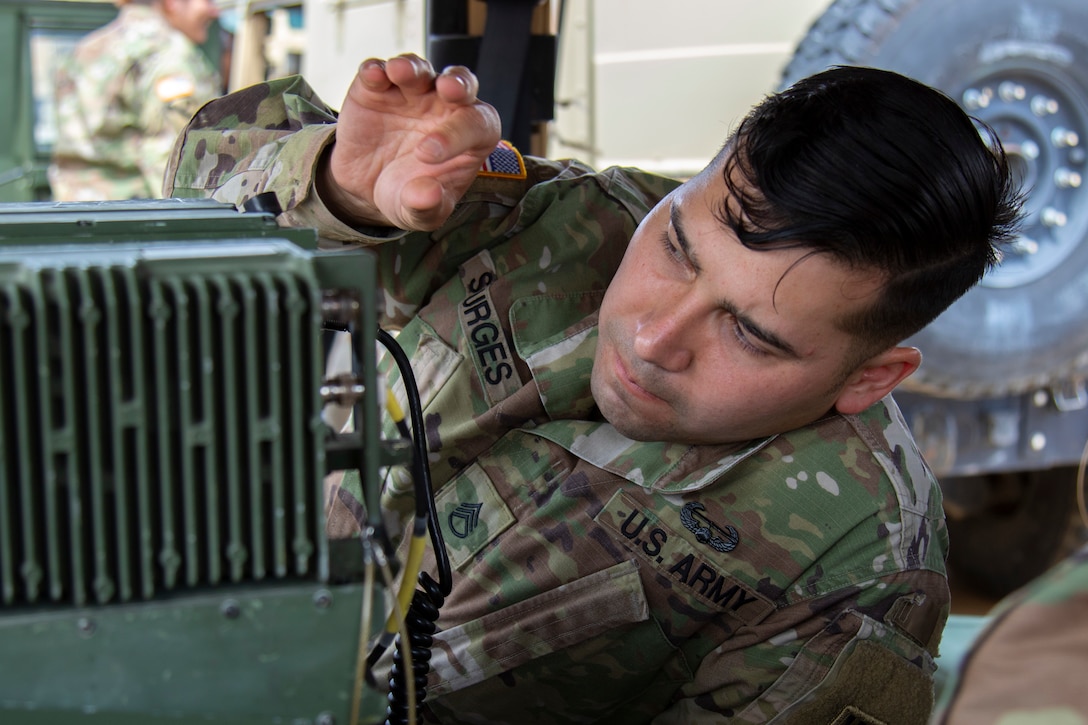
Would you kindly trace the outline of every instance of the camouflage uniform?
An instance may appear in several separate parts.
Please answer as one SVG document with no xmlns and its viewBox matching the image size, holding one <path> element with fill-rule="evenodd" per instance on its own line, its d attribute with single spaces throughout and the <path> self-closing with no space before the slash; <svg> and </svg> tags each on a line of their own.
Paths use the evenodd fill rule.
<svg viewBox="0 0 1088 725">
<path fill-rule="evenodd" d="M 1088 725 L 1088 691 L 1085 687 L 1085 674 L 1088 670 L 1088 546 L 1085 546 L 1039 578 L 1006 598 L 995 607 L 990 624 L 978 637 L 953 680 L 942 690 L 942 701 L 932 725 Z"/>
<path fill-rule="evenodd" d="M 58 132 L 49 176 L 54 199 L 61 201 L 161 197 L 163 174 L 177 135 L 200 105 L 220 94 L 221 82 L 217 71 L 200 48 L 166 22 L 161 13 L 150 5 L 123 5 L 117 19 L 83 39 L 58 70 L 56 81 L 56 105 Z"/>
<path fill-rule="evenodd" d="M 943 560 L 947 541 L 938 489 L 890 398 L 855 416 L 830 415 L 809 426 L 765 439 L 721 446 L 639 443 L 624 438 L 596 412 L 589 385 L 601 298 L 641 217 L 677 183 L 625 168 L 595 173 L 578 163 L 525 159 L 500 146 L 444 227 L 433 233 L 369 237 L 331 218 L 311 184 L 320 150 L 332 140 L 334 116 L 298 78 L 249 88 L 203 108 L 186 131 L 167 176 L 167 190 L 178 196 L 208 195 L 237 204 L 260 191 L 276 190 L 289 224 L 318 225 L 327 239 L 375 244 L 384 291 L 383 325 L 398 328 L 421 389 L 440 521 L 454 568 L 454 589 L 442 610 L 428 693 L 431 714 L 443 722 L 555 723 L 560 722 L 673 723 L 790 721 L 924 723 L 930 713 L 932 663 L 949 604 Z M 394 475 L 383 498 L 390 510 L 410 511 L 409 485 Z M 358 495 L 341 488 L 333 519 L 359 513 Z"/>
</svg>

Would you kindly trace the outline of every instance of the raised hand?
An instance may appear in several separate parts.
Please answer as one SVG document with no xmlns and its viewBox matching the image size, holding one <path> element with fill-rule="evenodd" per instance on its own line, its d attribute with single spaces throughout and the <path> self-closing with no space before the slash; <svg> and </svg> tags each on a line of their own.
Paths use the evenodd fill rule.
<svg viewBox="0 0 1088 725">
<path fill-rule="evenodd" d="M 428 61 L 409 53 L 384 61 L 372 59 L 362 62 L 341 109 L 333 147 L 324 159 L 317 183 L 324 202 L 345 221 L 413 230 L 437 229 L 475 178 L 477 170 L 501 137 L 498 113 L 489 105 L 477 99 L 478 80 L 466 67 L 454 66 L 437 75 Z"/>
</svg>

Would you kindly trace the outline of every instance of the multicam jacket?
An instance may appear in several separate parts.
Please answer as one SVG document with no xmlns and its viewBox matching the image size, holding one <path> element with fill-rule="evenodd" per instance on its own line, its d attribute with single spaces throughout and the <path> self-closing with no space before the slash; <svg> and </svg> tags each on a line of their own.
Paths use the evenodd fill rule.
<svg viewBox="0 0 1088 725">
<path fill-rule="evenodd" d="M 950 602 L 943 564 L 947 541 L 938 489 L 890 398 L 855 417 L 832 414 L 802 429 L 740 444 L 707 446 L 631 442 L 598 415 L 589 388 L 599 302 L 639 220 L 676 183 L 625 168 L 595 173 L 578 163 L 523 159 L 507 146 L 498 148 L 447 223 L 436 232 L 400 235 L 389 241 L 354 230 L 330 216 L 312 186 L 318 155 L 332 141 L 335 115 L 296 77 L 257 86 L 206 105 L 186 130 L 167 176 L 167 190 L 177 196 L 209 195 L 235 204 L 269 189 L 278 194 L 287 224 L 317 225 L 327 239 L 374 245 L 384 291 L 384 324 L 399 329 L 422 393 L 439 517 L 454 570 L 454 589 L 441 612 L 428 692 L 431 714 L 442 722 L 545 723 L 586 722 L 644 723 L 757 722 L 924 722 L 930 712 L 933 658 Z M 392 510 L 410 510 L 406 485 L 394 476 L 383 498 Z M 340 489 L 334 514 L 359 509 L 357 498 Z"/>
<path fill-rule="evenodd" d="M 126 4 L 114 21 L 84 38 L 58 69 L 56 80 L 57 135 L 49 177 L 55 201 L 87 201 L 111 199 L 152 198 L 161 196 L 163 174 L 177 135 L 200 105 L 220 94 L 220 76 L 201 50 L 179 31 L 170 26 L 159 11 L 151 6 Z"/>
<path fill-rule="evenodd" d="M 931 725 L 1014 725 L 1024 723 L 1060 725 L 1088 723 L 1088 691 L 1085 687 L 1084 673 L 1088 664 L 1088 545 L 1085 545 L 1032 582 L 1003 599 L 992 611 L 990 623 L 978 636 L 954 677 L 943 690 L 940 704 Z"/>
</svg>

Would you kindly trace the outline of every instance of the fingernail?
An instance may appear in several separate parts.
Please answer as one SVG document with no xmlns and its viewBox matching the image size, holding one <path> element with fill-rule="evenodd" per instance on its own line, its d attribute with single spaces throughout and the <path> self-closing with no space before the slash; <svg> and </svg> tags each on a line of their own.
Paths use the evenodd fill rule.
<svg viewBox="0 0 1088 725">
<path fill-rule="evenodd" d="M 456 80 L 462 87 L 467 89 L 468 85 L 467 81 L 460 73 L 456 72 L 456 66 L 448 66 L 442 70 L 441 75 Z"/>
</svg>

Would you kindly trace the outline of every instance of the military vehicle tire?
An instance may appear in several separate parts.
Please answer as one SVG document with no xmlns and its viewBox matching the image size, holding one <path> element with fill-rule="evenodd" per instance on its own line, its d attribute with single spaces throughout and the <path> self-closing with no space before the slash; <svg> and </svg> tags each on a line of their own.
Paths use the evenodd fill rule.
<svg viewBox="0 0 1088 725">
<path fill-rule="evenodd" d="M 783 85 L 835 64 L 875 66 L 899 71 L 945 91 L 973 116 L 995 128 L 1029 194 L 1023 234 L 998 268 L 910 342 L 923 350 L 924 364 L 903 388 L 933 395 L 968 399 L 1026 392 L 1088 369 L 1088 329 L 1083 312 L 1088 308 L 1088 33 L 1088 1 L 1073 0 L 836 0 L 810 28 L 783 74 Z"/>
<path fill-rule="evenodd" d="M 982 594 L 998 600 L 1040 575 L 1079 545 L 1081 539 L 1079 514 L 1076 502 L 1075 472 L 1066 467 L 1047 470 L 993 474 L 966 480 L 976 484 L 989 485 L 1004 492 L 1004 496 L 996 497 L 984 509 L 963 518 L 948 516 L 949 550 L 948 563 L 951 576 L 960 579 Z M 955 481 L 944 480 L 943 485 L 955 485 Z"/>
</svg>

